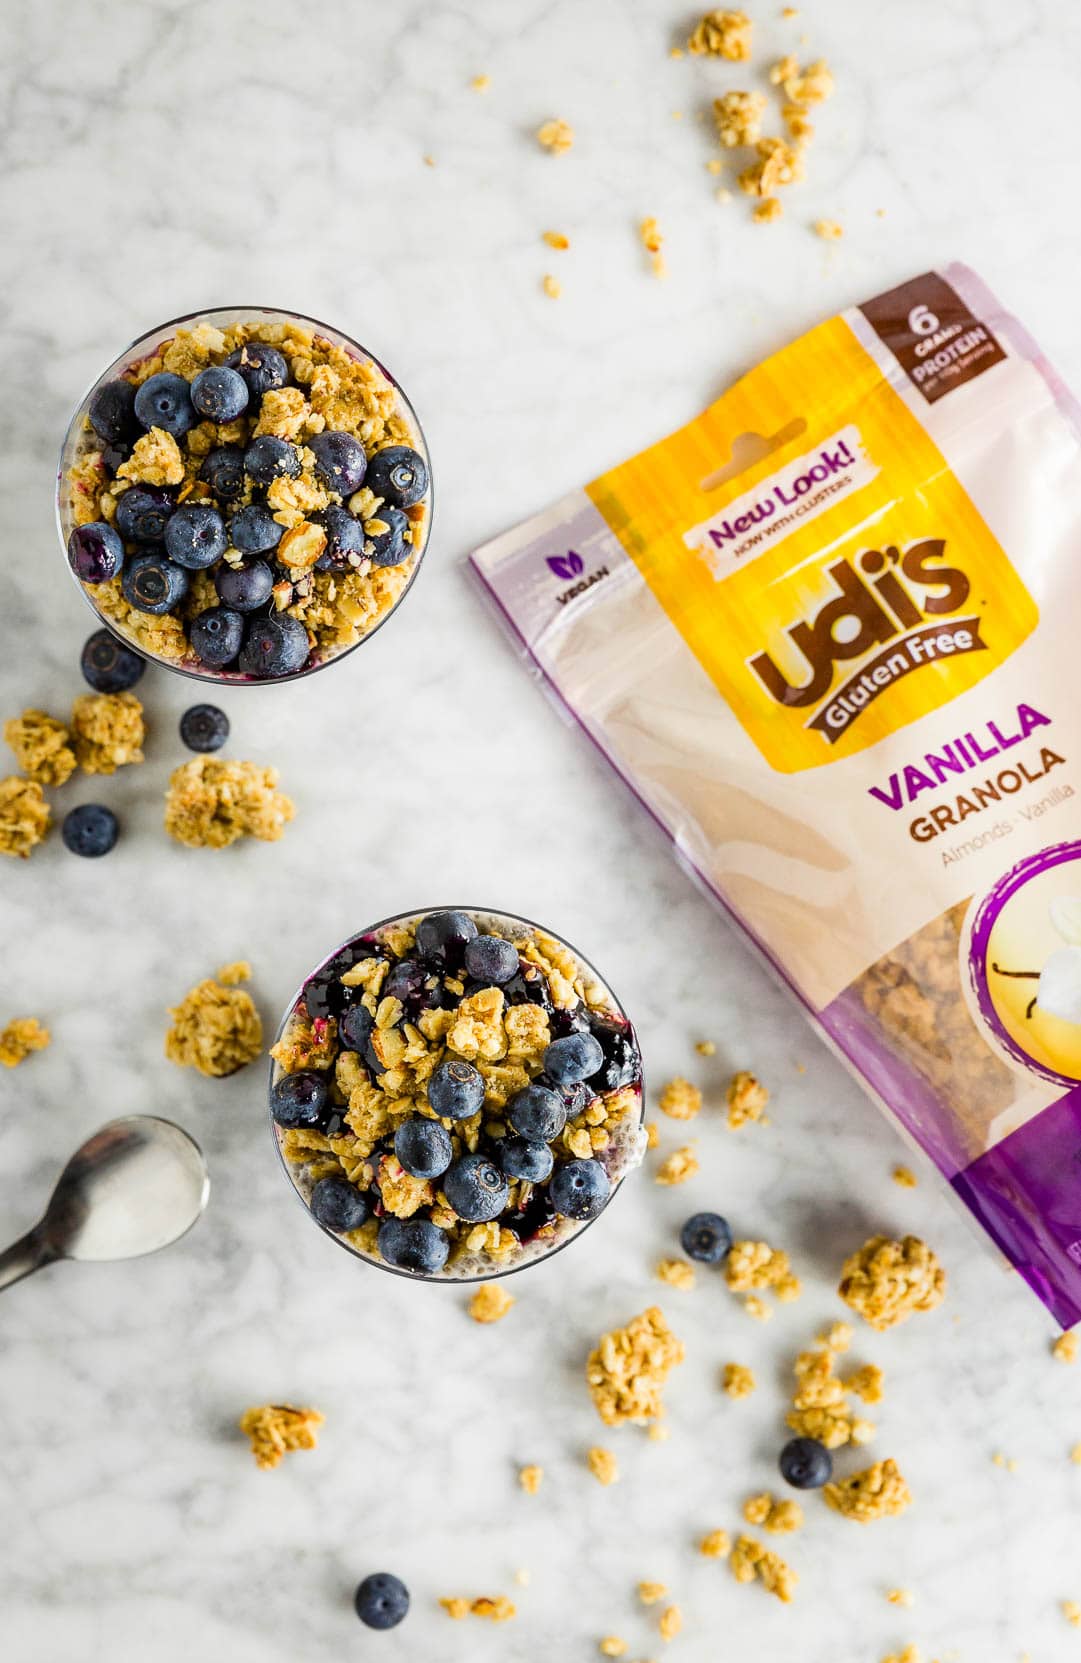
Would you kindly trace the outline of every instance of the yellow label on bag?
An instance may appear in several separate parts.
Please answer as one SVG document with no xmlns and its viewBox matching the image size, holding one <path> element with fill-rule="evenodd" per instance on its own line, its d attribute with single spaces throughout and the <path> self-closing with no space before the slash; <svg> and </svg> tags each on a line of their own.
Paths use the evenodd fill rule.
<svg viewBox="0 0 1081 1663">
<path fill-rule="evenodd" d="M 1039 610 L 999 543 L 929 436 L 843 319 L 835 317 L 747 375 L 691 424 L 588 485 L 587 493 L 638 567 L 649 587 L 764 757 L 779 772 L 797 772 L 852 755 L 947 703 L 997 667 L 1031 634 Z M 779 440 L 766 456 L 714 489 L 707 488 L 744 434 Z"/>
</svg>

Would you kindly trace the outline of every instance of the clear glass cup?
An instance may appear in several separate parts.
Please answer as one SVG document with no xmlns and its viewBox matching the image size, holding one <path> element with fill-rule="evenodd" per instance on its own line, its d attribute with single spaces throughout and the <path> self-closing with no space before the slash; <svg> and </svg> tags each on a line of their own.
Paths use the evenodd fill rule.
<svg viewBox="0 0 1081 1663">
<path fill-rule="evenodd" d="M 552 1236 L 522 1245 L 522 1251 L 506 1263 L 474 1254 L 435 1273 L 421 1273 L 395 1267 L 322 1225 L 310 1212 L 309 1202 L 313 1181 L 305 1176 L 306 1168 L 287 1158 L 283 1148 L 285 1133 L 270 1116 L 270 1127 L 284 1175 L 314 1224 L 352 1255 L 385 1271 L 413 1280 L 461 1284 L 487 1281 L 514 1274 L 548 1258 L 578 1238 L 603 1214 L 631 1171 L 643 1162 L 647 1141 L 644 1129 L 644 1096 L 640 1056 L 635 1031 L 621 1003 L 589 960 L 557 933 L 515 914 L 468 906 L 442 906 L 394 915 L 350 936 L 309 972 L 286 1008 L 275 1037 L 275 1046 L 284 1037 L 296 1012 L 303 1010 L 306 988 L 333 961 L 364 938 L 376 937 L 388 929 L 416 922 L 435 912 L 462 911 L 472 918 L 482 933 L 496 933 L 517 941 L 537 932 L 559 942 L 575 958 L 587 981 L 603 990 L 604 1004 L 590 1009 L 612 1015 L 624 1024 L 639 1053 L 638 1076 L 634 1086 L 638 1102 L 619 1119 L 609 1148 L 597 1157 L 604 1166 L 612 1186 L 601 1211 L 589 1220 L 556 1219 Z M 269 1092 L 284 1075 L 285 1071 L 272 1058 L 269 1082 Z"/>
<path fill-rule="evenodd" d="M 99 623 L 148 660 L 175 673 L 220 686 L 274 685 L 299 680 L 343 659 L 371 639 L 398 610 L 415 581 L 430 539 L 434 501 L 430 458 L 424 434 L 410 401 L 386 366 L 363 345 L 330 326 L 301 313 L 260 306 L 233 306 L 202 310 L 171 319 L 133 341 L 93 382 L 75 409 L 62 444 L 57 473 L 56 520 L 65 567 Z M 68 564 L 67 541 L 75 524 L 68 481 L 72 466 L 90 450 L 101 449 L 101 441 L 87 426 L 88 407 L 98 389 L 132 366 L 157 354 L 174 336 L 178 328 L 205 323 L 223 329 L 241 322 L 260 322 L 268 324 L 297 323 L 345 350 L 353 358 L 372 361 L 396 389 L 399 412 L 410 430 L 410 442 L 428 467 L 429 485 L 424 501 L 427 510 L 422 525 L 422 538 L 411 557 L 408 580 L 397 599 L 366 633 L 349 645 L 320 657 L 313 655 L 302 669 L 280 677 L 254 677 L 237 670 L 213 669 L 194 657 L 178 660 L 159 655 L 124 630 L 119 622 L 104 615 L 94 599 L 92 586 L 85 586 Z"/>
</svg>

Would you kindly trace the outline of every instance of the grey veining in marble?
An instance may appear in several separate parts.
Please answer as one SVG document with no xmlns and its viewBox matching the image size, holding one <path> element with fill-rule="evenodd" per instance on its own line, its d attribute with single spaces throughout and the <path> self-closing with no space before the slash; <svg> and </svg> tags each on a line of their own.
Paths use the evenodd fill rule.
<svg viewBox="0 0 1081 1663">
<path fill-rule="evenodd" d="M 297 688 L 232 692 L 233 753 L 276 764 L 299 810 L 282 843 L 203 855 L 165 842 L 160 805 L 190 687 L 160 672 L 144 679 L 151 735 L 146 766 L 64 787 L 58 807 L 100 796 L 123 814 L 124 841 L 106 861 L 76 862 L 54 837 L 29 863 L 0 871 L 1 1016 L 35 1012 L 53 1028 L 53 1048 L 0 1081 L 0 1237 L 30 1225 L 66 1152 L 97 1122 L 142 1110 L 179 1119 L 207 1149 L 215 1185 L 207 1218 L 169 1254 L 122 1266 L 72 1265 L 9 1290 L 0 1301 L 0 1653 L 7 1663 L 307 1663 L 333 1657 L 518 1663 L 593 1657 L 601 1634 L 624 1634 L 631 1659 L 660 1656 L 654 1621 L 632 1596 L 639 1577 L 664 1579 L 686 1614 L 672 1663 L 869 1663 L 915 1639 L 928 1657 L 990 1663 L 1066 1658 L 1074 1641 L 1057 1603 L 1081 1595 L 1075 1533 L 1081 1474 L 1067 1454 L 1081 1436 L 1076 1376 L 1048 1358 L 1051 1323 L 978 1243 L 927 1172 L 914 1192 L 890 1183 L 900 1143 L 683 877 L 646 822 L 521 671 L 463 573 L 469 548 L 693 414 L 729 377 L 822 315 L 952 256 L 975 264 L 1081 384 L 1075 112 L 1081 12 L 1042 0 L 809 0 L 793 22 L 760 5 L 762 61 L 800 39 L 833 63 L 839 88 L 781 225 L 751 227 L 744 202 L 716 203 L 701 105 L 739 74 L 667 54 L 689 14 L 664 0 L 332 0 L 306 8 L 274 0 L 9 0 L 0 72 L 3 144 L 0 715 L 33 703 L 62 713 L 78 690 L 77 651 L 91 624 L 59 559 L 51 511 L 55 454 L 72 404 L 101 363 L 146 326 L 202 304 L 255 300 L 324 316 L 366 342 L 398 372 L 421 414 L 435 460 L 439 503 L 427 565 L 400 615 L 348 663 Z M 640 1024 L 652 1084 L 688 1069 L 715 1105 L 695 1124 L 702 1173 L 677 1191 L 635 1180 L 583 1243 L 514 1283 L 518 1304 L 500 1327 L 473 1326 L 460 1291 L 405 1285 L 354 1263 L 309 1225 L 281 1178 L 263 1119 L 261 1070 L 208 1082 L 162 1059 L 166 1007 L 222 962 L 245 955 L 268 1027 L 306 967 L 357 924 L 459 895 L 548 920 L 599 962 Z M 918 1500 L 908 1517 L 861 1531 L 816 1507 L 786 1550 L 802 1577 L 790 1610 L 692 1551 L 704 1529 L 737 1526 L 742 1498 L 772 1482 L 789 1358 L 836 1309 L 829 1290 L 841 1257 L 871 1227 L 925 1234 L 950 1267 L 945 1310 L 860 1348 L 888 1371 L 877 1449 L 899 1458 Z M 671 1440 L 613 1433 L 624 1476 L 607 1491 L 585 1473 L 582 1453 L 600 1432 L 580 1377 L 591 1340 L 659 1296 L 689 1353 L 669 1388 Z M 687 1212 L 708 1205 L 791 1251 L 809 1290 L 767 1325 L 753 1324 L 708 1277 L 689 1295 L 661 1288 L 650 1272 Z M 319 1451 L 259 1473 L 234 1429 L 242 1408 L 272 1398 L 316 1403 L 328 1416 Z M 382 1638 L 361 1631 L 348 1602 L 358 1576 L 384 1567 L 405 1576 L 415 1600 L 408 1623 Z M 728 1135 L 715 1108 L 727 1069 L 752 1065 L 775 1087 L 772 1127 Z M 455 1593 L 511 1592 L 520 1616 L 504 1628 L 449 1623 L 433 1602 Z M 760 1390 L 740 1404 L 718 1393 L 718 1369 L 731 1358 L 755 1365 Z M 670 276 L 652 279 L 636 231 L 644 214 L 660 218 Z M 557 113 L 579 134 L 569 157 L 543 156 L 531 132 Z M 547 1469 L 539 1496 L 519 1492 L 515 1468 L 531 1460 Z M 821 215 L 844 222 L 843 243 L 823 245 L 807 229 Z M 886 1604 L 894 1584 L 917 1591 L 911 1613 Z M 571 237 L 565 255 L 541 245 L 549 226 Z M 558 303 L 540 292 L 547 270 L 563 282 Z M 708 1064 L 690 1049 L 704 1035 L 719 1045 Z"/>
</svg>

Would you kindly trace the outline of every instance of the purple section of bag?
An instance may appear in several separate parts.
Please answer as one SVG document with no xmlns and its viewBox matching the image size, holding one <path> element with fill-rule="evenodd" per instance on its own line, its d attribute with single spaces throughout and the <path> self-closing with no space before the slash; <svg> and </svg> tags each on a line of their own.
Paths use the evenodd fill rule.
<svg viewBox="0 0 1081 1663">
<path fill-rule="evenodd" d="M 952 1178 L 954 1189 L 1026 1281 L 1064 1328 L 1081 1321 L 1081 1086 L 1075 1087 Z"/>
</svg>

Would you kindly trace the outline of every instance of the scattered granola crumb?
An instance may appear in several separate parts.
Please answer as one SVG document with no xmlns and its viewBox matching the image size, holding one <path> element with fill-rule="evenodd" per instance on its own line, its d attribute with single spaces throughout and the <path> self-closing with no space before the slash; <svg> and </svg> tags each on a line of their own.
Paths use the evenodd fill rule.
<svg viewBox="0 0 1081 1663">
<path fill-rule="evenodd" d="M 772 1533 L 791 1533 L 802 1527 L 805 1518 L 799 1503 L 790 1499 L 775 1499 L 768 1491 L 748 1499 L 743 1508 L 744 1519 L 750 1524 L 761 1527 Z"/>
<path fill-rule="evenodd" d="M 505 1596 L 488 1597 L 483 1595 L 470 1601 L 460 1597 L 440 1598 L 439 1603 L 452 1619 L 459 1620 L 472 1615 L 495 1622 L 502 1622 L 512 1619 L 516 1614 L 516 1606 Z"/>
<path fill-rule="evenodd" d="M 729 1128 L 737 1129 L 747 1123 L 760 1121 L 769 1102 L 769 1092 L 750 1072 L 740 1071 L 734 1075 L 728 1086 L 726 1096 Z"/>
<path fill-rule="evenodd" d="M 179 1066 L 193 1066 L 206 1077 L 224 1077 L 232 1074 L 261 1055 L 263 1034 L 261 1020 L 250 995 L 245 991 L 208 978 L 190 990 L 180 1004 L 168 1012 L 174 1021 L 165 1037 L 165 1056 Z"/>
<path fill-rule="evenodd" d="M 854 1335 L 853 1327 L 845 1321 L 835 1321 L 820 1337 L 820 1341 L 829 1350 L 839 1354 L 847 1352 L 851 1345 Z"/>
<path fill-rule="evenodd" d="M 638 1597 L 641 1603 L 647 1605 L 652 1605 L 665 1598 L 668 1592 L 667 1586 L 663 1582 L 644 1580 L 638 1582 L 637 1589 Z"/>
<path fill-rule="evenodd" d="M 945 1295 L 946 1275 L 935 1254 L 918 1238 L 907 1236 L 898 1242 L 876 1235 L 844 1262 L 839 1290 L 840 1297 L 875 1329 L 883 1331 L 919 1312 L 930 1311 L 940 1304 Z"/>
<path fill-rule="evenodd" d="M 51 811 L 45 802 L 41 785 L 17 775 L 12 775 L 0 780 L 0 854 L 26 859 L 45 836 L 51 822 Z"/>
<path fill-rule="evenodd" d="M 0 1065 L 10 1068 L 18 1066 L 32 1053 L 46 1048 L 51 1042 L 51 1033 L 33 1017 L 12 1018 L 0 1033 Z"/>
<path fill-rule="evenodd" d="M 752 213 L 752 219 L 758 223 L 771 223 L 783 217 L 783 207 L 779 199 L 774 197 L 768 197 L 756 205 Z"/>
<path fill-rule="evenodd" d="M 298 1408 L 288 1405 L 266 1405 L 246 1410 L 239 1423 L 240 1429 L 250 1440 L 256 1464 L 262 1469 L 276 1468 L 286 1453 L 301 1449 L 311 1450 L 317 1447 L 317 1428 L 323 1424 L 326 1417 L 312 1408 Z"/>
<path fill-rule="evenodd" d="M 142 745 L 145 735 L 142 704 L 131 692 L 117 694 L 83 694 L 75 699 L 72 710 L 71 731 L 74 754 L 79 766 L 87 773 L 109 775 L 124 765 L 140 763 L 144 760 Z"/>
<path fill-rule="evenodd" d="M 647 1150 L 655 1149 L 659 1144 L 659 1129 L 656 1122 L 646 1122 L 644 1128 L 646 1135 L 646 1146 Z"/>
<path fill-rule="evenodd" d="M 698 1088 L 683 1078 L 677 1076 L 665 1085 L 659 1099 L 659 1106 L 662 1112 L 671 1118 L 679 1120 L 688 1120 L 693 1118 L 700 1112 L 702 1105 L 702 1093 Z"/>
<path fill-rule="evenodd" d="M 600 1484 L 607 1487 L 619 1480 L 618 1462 L 612 1451 L 600 1446 L 592 1446 L 587 1453 L 587 1464 L 590 1471 Z"/>
<path fill-rule="evenodd" d="M 667 1642 L 672 1640 L 681 1632 L 683 1624 L 682 1613 L 679 1606 L 673 1604 L 665 1608 L 661 1613 L 659 1619 L 659 1631 L 662 1639 Z"/>
<path fill-rule="evenodd" d="M 629 1421 L 642 1426 L 663 1416 L 663 1388 L 671 1368 L 684 1361 L 684 1346 L 671 1331 L 659 1307 L 653 1306 L 632 1319 L 626 1326 L 604 1334 L 587 1361 L 586 1376 L 595 1408 L 605 1425 L 615 1426 Z"/>
<path fill-rule="evenodd" d="M 664 1423 L 656 1422 L 650 1425 L 647 1435 L 649 1441 L 659 1443 L 668 1441 L 670 1434 L 670 1428 Z"/>
<path fill-rule="evenodd" d="M 773 1249 L 765 1241 L 741 1240 L 735 1241 L 725 1260 L 725 1281 L 731 1290 L 738 1293 L 772 1288 L 790 1275 L 790 1263 L 787 1253 Z"/>
<path fill-rule="evenodd" d="M 792 54 L 788 54 L 770 68 L 769 77 L 771 83 L 781 87 L 789 103 L 796 106 L 805 107 L 825 101 L 834 92 L 834 79 L 828 64 L 823 60 L 816 60 L 801 71 L 796 59 Z"/>
<path fill-rule="evenodd" d="M 252 975 L 250 963 L 246 961 L 236 961 L 222 967 L 217 974 L 218 981 L 226 986 L 234 986 L 250 980 Z"/>
<path fill-rule="evenodd" d="M 621 1657 L 628 1651 L 627 1642 L 619 1636 L 609 1635 L 601 1639 L 598 1644 L 598 1649 L 603 1656 L 616 1658 Z"/>
<path fill-rule="evenodd" d="M 732 198 L 732 193 L 726 188 L 722 187 L 715 192 L 715 199 L 720 203 L 728 203 Z"/>
<path fill-rule="evenodd" d="M 1081 1627 L 1081 1602 L 1066 1599 L 1062 1604 L 1062 1610 L 1067 1622 L 1076 1627 Z"/>
<path fill-rule="evenodd" d="M 669 58 L 676 60 L 680 60 L 685 56 L 684 49 L 678 46 L 672 46 L 669 51 Z"/>
<path fill-rule="evenodd" d="M 910 1188 L 916 1187 L 918 1181 L 916 1175 L 909 1167 L 900 1164 L 894 1167 L 892 1174 L 893 1181 L 901 1187 Z"/>
<path fill-rule="evenodd" d="M 482 92 L 487 91 L 491 84 L 491 79 L 489 75 L 481 73 L 473 76 L 470 82 L 470 88 L 475 91 Z"/>
<path fill-rule="evenodd" d="M 920 1655 L 919 1648 L 913 1643 L 908 1643 L 901 1652 L 889 1654 L 882 1659 L 882 1663 L 920 1663 Z"/>
<path fill-rule="evenodd" d="M 425 154 L 422 158 L 423 164 L 433 169 L 436 165 L 435 158 L 430 154 Z"/>
<path fill-rule="evenodd" d="M 1071 1461 L 1075 1464 L 1081 1465 L 1081 1442 L 1071 1448 L 1070 1457 Z"/>
<path fill-rule="evenodd" d="M 752 23 L 747 14 L 740 10 L 715 9 L 704 14 L 688 39 L 687 48 L 694 56 L 716 56 L 734 62 L 746 61 L 750 58 L 752 47 Z"/>
<path fill-rule="evenodd" d="M 906 1588 L 892 1588 L 886 1592 L 886 1599 L 890 1604 L 908 1609 L 912 1608 L 915 1603 L 915 1597 L 912 1591 Z"/>
<path fill-rule="evenodd" d="M 698 1546 L 699 1553 L 708 1558 L 727 1558 L 731 1550 L 731 1540 L 728 1532 L 723 1529 L 716 1529 L 702 1537 Z"/>
<path fill-rule="evenodd" d="M 544 1477 L 544 1468 L 534 1463 L 522 1467 L 519 1471 L 518 1477 L 521 1488 L 529 1495 L 534 1495 L 539 1491 Z"/>
<path fill-rule="evenodd" d="M 779 137 L 767 137 L 758 140 L 755 146 L 756 160 L 739 174 L 739 186 L 747 194 L 763 198 L 771 198 L 775 190 L 798 181 L 803 175 L 803 152 Z"/>
<path fill-rule="evenodd" d="M 837 220 L 825 219 L 820 219 L 814 222 L 813 230 L 820 239 L 830 241 L 837 241 L 843 239 L 844 231 L 842 226 Z"/>
<path fill-rule="evenodd" d="M 788 1604 L 794 1596 L 798 1575 L 777 1554 L 750 1536 L 740 1535 L 729 1559 L 730 1568 L 737 1581 L 747 1584 L 759 1579 L 765 1589 Z"/>
<path fill-rule="evenodd" d="M 888 1458 L 845 1479 L 826 1484 L 822 1492 L 827 1504 L 843 1516 L 859 1522 L 867 1522 L 902 1513 L 911 1503 L 912 1497 L 907 1484 L 894 1461 Z"/>
<path fill-rule="evenodd" d="M 20 717 L 8 719 L 3 728 L 3 738 L 15 755 L 18 765 L 29 778 L 41 785 L 61 786 L 76 768 L 76 757 L 70 745 L 68 729 L 60 722 L 38 709 L 25 709 Z"/>
<path fill-rule="evenodd" d="M 793 19 L 799 15 L 799 11 L 796 7 L 788 5 L 783 8 L 781 12 L 781 17 L 786 20 Z"/>
<path fill-rule="evenodd" d="M 722 1389 L 730 1397 L 737 1400 L 747 1397 L 755 1391 L 757 1382 L 751 1368 L 734 1362 L 724 1364 L 722 1375 Z"/>
<path fill-rule="evenodd" d="M 552 230 L 547 230 L 542 233 L 542 240 L 553 249 L 562 251 L 570 248 L 569 239 L 562 233 Z"/>
<path fill-rule="evenodd" d="M 708 172 L 715 176 L 720 175 L 724 169 L 724 161 L 719 158 L 710 158 L 705 165 Z M 703 1042 L 694 1048 L 704 1055 L 714 1055 L 716 1048 L 712 1042 Z M 711 1046 L 709 1050 L 703 1050 L 703 1044 Z"/>
<path fill-rule="evenodd" d="M 692 1290 L 695 1284 L 695 1274 L 693 1265 L 686 1260 L 678 1259 L 664 1259 L 657 1264 L 656 1271 L 657 1278 L 668 1285 L 683 1291 Z"/>
<path fill-rule="evenodd" d="M 285 824 L 293 819 L 296 810 L 291 800 L 276 790 L 277 771 L 248 762 L 232 762 L 202 755 L 180 766 L 172 772 L 166 797 L 165 827 L 170 836 L 189 848 L 223 848 L 248 835 L 264 841 L 276 841 L 281 837 Z"/>
<path fill-rule="evenodd" d="M 542 284 L 543 291 L 548 298 L 555 299 L 561 298 L 562 288 L 558 280 L 551 274 L 547 274 L 543 277 Z"/>
<path fill-rule="evenodd" d="M 691 1146 L 684 1146 L 670 1154 L 660 1165 L 655 1174 L 655 1182 L 667 1186 L 671 1186 L 681 1184 L 696 1175 L 699 1169 L 699 1162 Z"/>
<path fill-rule="evenodd" d="M 766 96 L 758 91 L 732 90 L 713 100 L 713 118 L 718 140 L 726 149 L 754 144 L 760 139 L 762 123 L 767 107 Z"/>
<path fill-rule="evenodd" d="M 524 1587 L 529 1585 L 531 1580 L 531 1573 L 527 1568 L 521 1567 L 515 1571 L 513 1579 L 516 1585 Z"/>
<path fill-rule="evenodd" d="M 1078 1334 L 1074 1329 L 1061 1334 L 1051 1347 L 1053 1357 L 1060 1362 L 1071 1364 L 1077 1360 L 1079 1347 Z"/>
<path fill-rule="evenodd" d="M 469 1301 L 468 1310 L 470 1316 L 476 1323 L 489 1324 L 501 1320 L 509 1311 L 515 1302 L 515 1298 L 507 1292 L 499 1282 L 487 1282 L 478 1287 Z"/>
<path fill-rule="evenodd" d="M 746 1313 L 754 1319 L 760 1321 L 767 1321 L 772 1319 L 774 1309 L 764 1300 L 756 1295 L 751 1295 L 743 1302 Z"/>
<path fill-rule="evenodd" d="M 461 1597 L 442 1597 L 439 1601 L 440 1606 L 444 1609 L 452 1620 L 461 1620 L 468 1616 L 470 1607 L 469 1601 Z"/>
<path fill-rule="evenodd" d="M 540 145 L 552 155 L 562 155 L 572 148 L 575 135 L 570 125 L 560 118 L 553 118 L 542 125 L 537 131 L 536 137 Z"/>
<path fill-rule="evenodd" d="M 640 222 L 639 232 L 643 245 L 651 257 L 651 268 L 655 276 L 664 276 L 667 270 L 662 252 L 663 237 L 655 217 L 648 216 Z"/>
<path fill-rule="evenodd" d="M 843 1384 L 845 1390 L 858 1396 L 863 1402 L 872 1404 L 882 1401 L 884 1377 L 882 1367 L 872 1364 L 862 1366 L 854 1371 L 844 1379 Z"/>
<path fill-rule="evenodd" d="M 704 1040 L 696 1043 L 695 1048 L 696 1052 L 701 1055 L 707 1057 L 713 1056 L 716 1052 L 716 1044 L 710 1040 Z M 718 161 L 714 167 L 707 164 L 711 172 L 719 172 L 723 164 Z"/>
</svg>

